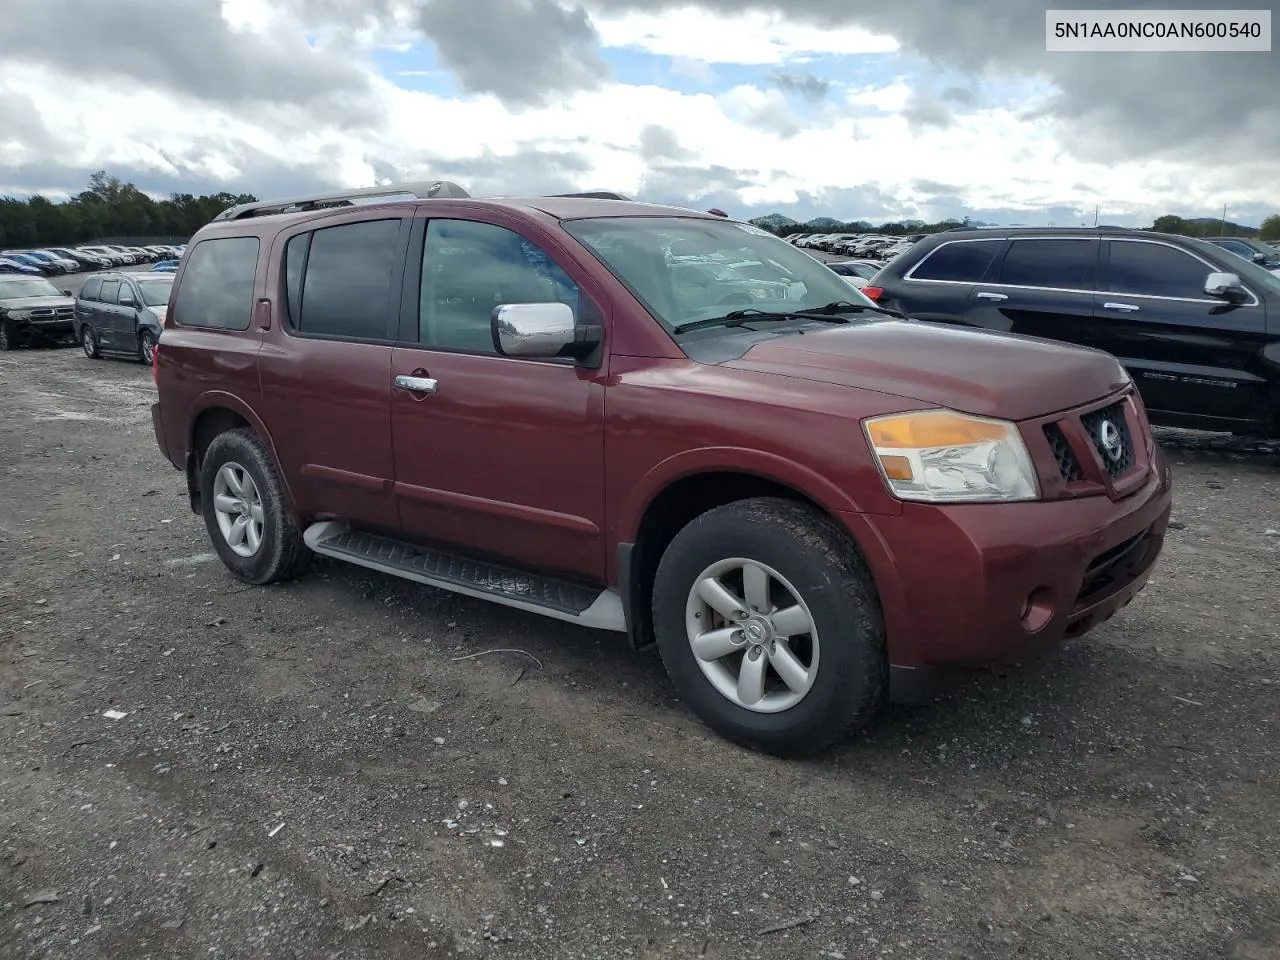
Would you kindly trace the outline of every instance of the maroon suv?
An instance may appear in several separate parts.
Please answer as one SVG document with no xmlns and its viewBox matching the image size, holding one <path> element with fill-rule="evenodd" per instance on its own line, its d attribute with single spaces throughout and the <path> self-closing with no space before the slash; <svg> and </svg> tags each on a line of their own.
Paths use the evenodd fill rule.
<svg viewBox="0 0 1280 960">
<path fill-rule="evenodd" d="M 216 550 L 233 574 L 258 585 L 298 575 L 314 553 L 573 623 L 625 633 L 636 648 L 656 643 L 679 695 L 718 733 L 780 755 L 813 752 L 866 721 L 888 695 L 907 694 L 937 667 L 1029 658 L 1104 621 L 1142 589 L 1160 552 L 1171 505 L 1170 475 L 1129 377 L 1109 354 L 1044 341 L 914 322 L 882 311 L 809 255 L 751 225 L 696 211 L 597 197 L 472 199 L 453 184 L 435 183 L 231 208 L 195 235 L 181 264 L 156 360 L 155 432 L 164 455 L 187 476 L 192 508 L 203 515 Z"/>
</svg>

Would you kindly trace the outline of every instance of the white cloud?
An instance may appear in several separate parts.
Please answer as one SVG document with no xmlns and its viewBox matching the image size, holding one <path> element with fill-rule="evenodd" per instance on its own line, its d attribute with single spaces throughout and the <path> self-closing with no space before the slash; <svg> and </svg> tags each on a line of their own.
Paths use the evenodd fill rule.
<svg viewBox="0 0 1280 960">
<path fill-rule="evenodd" d="M 760 65 L 775 65 L 822 55 L 852 55 L 896 52 L 899 48 L 895 39 L 855 27 L 824 29 L 792 22 L 781 14 L 749 11 L 729 17 L 693 6 L 651 14 L 595 15 L 592 19 L 606 47 L 641 49 L 648 53 L 708 63 Z"/>
<path fill-rule="evenodd" d="M 534 176 L 521 166 L 520 153 L 535 150 L 577 157 L 564 174 L 579 187 L 637 192 L 650 170 L 637 152 L 640 130 L 655 123 L 671 131 L 686 158 L 675 166 L 743 171 L 740 203 L 757 208 L 793 204 L 800 195 L 836 190 L 899 198 L 905 215 L 934 195 L 954 193 L 972 208 L 1027 207 L 1029 223 L 1050 204 L 1102 205 L 1113 214 L 1149 217 L 1177 208 L 1221 209 L 1221 203 L 1280 202 L 1275 166 L 1260 163 L 1246 183 L 1230 172 L 1171 162 L 1082 163 L 1065 153 L 1055 121 L 1021 119 L 1027 103 L 969 111 L 947 128 L 912 127 L 902 114 L 918 91 L 888 70 L 879 85 L 846 87 L 805 125 L 790 113 L 786 98 L 763 79 L 719 93 L 684 93 L 654 85 L 612 83 L 544 107 L 511 112 L 490 95 L 456 100 L 396 87 L 393 78 L 371 77 L 376 108 L 368 129 L 357 134 L 300 107 L 257 104 L 220 107 L 144 84 L 105 80 L 74 84 L 49 66 L 0 61 L 0 86 L 9 98 L 60 92 L 58 108 L 45 133 L 59 142 L 55 159 L 63 167 L 137 171 L 226 182 L 241 181 L 262 158 L 337 185 L 368 186 L 388 163 L 409 177 L 432 177 L 440 166 L 461 170 L 482 159 L 488 166 L 487 180 L 516 193 Z M 686 10 L 664 17 L 627 16 L 595 20 L 607 44 L 635 46 L 680 58 L 687 70 L 708 71 L 710 62 L 770 65 L 809 55 L 892 50 L 893 42 L 853 29 L 819 31 L 758 13 L 727 19 Z M 0 187 L 18 191 L 4 168 L 39 168 L 51 155 L 0 127 Z M 243 30 L 277 32 L 284 25 L 264 0 L 233 0 L 224 14 Z M 863 213 L 847 198 L 834 217 Z M 320 50 L 315 57 L 337 57 L 338 52 Z M 866 107 L 888 115 L 866 117 Z"/>
</svg>

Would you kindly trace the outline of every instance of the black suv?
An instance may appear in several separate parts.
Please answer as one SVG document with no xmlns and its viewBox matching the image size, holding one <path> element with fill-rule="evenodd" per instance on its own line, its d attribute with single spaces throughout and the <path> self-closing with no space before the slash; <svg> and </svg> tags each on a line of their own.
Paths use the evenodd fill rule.
<svg viewBox="0 0 1280 960">
<path fill-rule="evenodd" d="M 956 230 L 924 239 L 889 263 L 862 293 L 917 320 L 942 322 L 1059 340 L 1104 350 L 1120 359 L 1137 384 L 1154 423 L 1280 438 L 1280 277 L 1213 244 L 1187 237 L 1109 227 Z"/>
<path fill-rule="evenodd" d="M 72 332 L 74 302 L 69 292 L 58 288 L 46 279 L 20 275 L 0 275 L 0 351 L 9 351 L 21 345 L 40 341 L 57 342 L 69 339 Z"/>
</svg>

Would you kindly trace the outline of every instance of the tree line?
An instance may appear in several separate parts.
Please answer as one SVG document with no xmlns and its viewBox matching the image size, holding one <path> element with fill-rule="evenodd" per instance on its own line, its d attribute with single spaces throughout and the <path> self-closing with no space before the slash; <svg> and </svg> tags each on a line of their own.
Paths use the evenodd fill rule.
<svg viewBox="0 0 1280 960">
<path fill-rule="evenodd" d="M 39 194 L 22 201 L 12 197 L 0 197 L 0 249 L 72 245 L 109 237 L 170 237 L 186 239 L 230 205 L 257 200 L 252 195 L 221 192 L 213 195 L 172 194 L 165 200 L 155 200 L 132 184 L 99 170 L 90 177 L 88 189 L 62 202 L 54 202 Z"/>
<path fill-rule="evenodd" d="M 0 248 L 70 245 L 111 237 L 147 237 L 160 236 L 187 239 L 228 206 L 257 200 L 253 195 L 222 192 L 213 195 L 171 194 L 168 199 L 156 201 L 133 185 L 99 170 L 90 177 L 88 189 L 61 203 L 39 195 L 24 200 L 0 196 Z M 889 222 L 877 226 L 865 221 L 842 223 L 826 217 L 806 224 L 784 223 L 775 214 L 751 221 L 781 236 L 818 232 L 871 232 L 892 236 L 939 232 L 978 224 L 967 218 L 945 220 L 932 224 Z M 1187 219 L 1171 215 L 1156 218 L 1149 230 L 1191 236 L 1256 236 L 1263 240 L 1280 240 L 1280 214 L 1267 217 L 1258 229 L 1212 218 Z"/>
<path fill-rule="evenodd" d="M 970 218 L 945 220 L 930 224 L 887 222 L 877 226 L 867 221 L 839 222 L 822 219 L 815 223 L 778 225 L 766 217 L 751 221 L 783 237 L 795 234 L 828 233 L 873 233 L 886 236 L 905 236 L 917 234 L 930 234 L 973 226 L 987 226 L 988 224 L 973 222 Z M 1195 237 L 1255 237 L 1264 241 L 1280 241 L 1280 213 L 1265 218 L 1258 228 L 1212 218 L 1187 219 L 1173 215 L 1167 215 L 1156 218 L 1150 227 L 1140 228 L 1148 231 Z"/>
</svg>

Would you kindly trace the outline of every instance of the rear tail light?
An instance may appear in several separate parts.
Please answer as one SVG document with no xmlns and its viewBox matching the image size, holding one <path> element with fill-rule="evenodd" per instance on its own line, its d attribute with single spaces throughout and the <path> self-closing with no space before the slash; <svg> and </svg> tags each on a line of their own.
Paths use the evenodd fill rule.
<svg viewBox="0 0 1280 960">
<path fill-rule="evenodd" d="M 880 287 L 867 285 L 863 287 L 861 292 L 870 299 L 878 302 L 884 294 L 884 289 Z"/>
<path fill-rule="evenodd" d="M 152 355 L 152 364 L 153 381 L 158 387 L 158 362 L 160 351 L 160 346 L 158 342 L 153 348 Z"/>
</svg>

